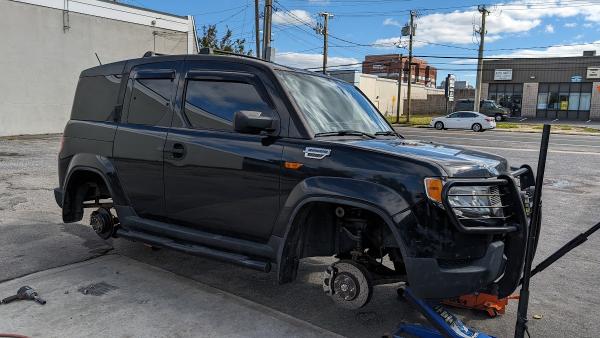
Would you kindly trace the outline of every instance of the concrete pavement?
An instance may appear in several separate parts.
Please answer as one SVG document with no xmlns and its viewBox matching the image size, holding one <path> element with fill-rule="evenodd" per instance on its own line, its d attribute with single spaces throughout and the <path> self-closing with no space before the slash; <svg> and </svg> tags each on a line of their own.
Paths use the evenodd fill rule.
<svg viewBox="0 0 600 338">
<path fill-rule="evenodd" d="M 166 270 L 184 279 L 201 283 L 327 330 L 349 337 L 373 337 L 392 330 L 401 322 L 424 322 L 423 318 L 404 302 L 397 299 L 395 285 L 376 286 L 372 302 L 356 312 L 339 309 L 322 293 L 320 275 L 333 258 L 310 258 L 302 261 L 297 282 L 279 286 L 274 273 L 266 274 L 199 257 L 195 257 L 167 250 L 153 251 L 141 244 L 120 239 L 101 241 L 86 224 L 87 214 L 82 223 L 62 224 L 59 210 L 54 202 L 51 189 L 56 186 L 56 155 L 59 137 L 0 140 L 0 281 L 19 277 L 58 266 L 70 267 L 74 263 L 88 260 L 92 262 L 101 255 L 120 255 L 161 269 L 139 269 L 140 278 L 152 280 Z M 600 219 L 600 151 L 597 137 L 553 135 L 548 161 L 544 200 L 544 222 L 537 260 L 542 259 L 573 237 Z M 597 233 L 593 238 L 533 280 L 530 313 L 543 315 L 543 319 L 530 321 L 530 332 L 537 337 L 594 337 L 600 330 L 595 314 L 600 300 L 596 282 L 600 279 L 600 246 L 595 245 L 600 238 Z M 505 156 L 512 165 L 529 164 L 536 167 L 540 134 L 520 134 L 489 131 L 483 133 L 425 130 L 403 127 L 400 132 L 413 138 L 456 144 Z M 515 319 L 516 303 L 511 303 L 505 316 L 495 319 L 470 311 L 456 311 L 469 325 L 499 337 L 512 336 Z M 159 310 L 173 312 L 162 317 L 166 319 L 180 312 L 177 306 L 165 306 Z M 8 282 L 0 283 L 0 290 L 14 292 L 16 284 L 4 289 Z M 53 289 L 40 288 L 36 282 L 34 286 L 43 294 L 53 294 Z M 159 291 L 159 287 L 147 284 L 145 293 Z M 119 261 L 121 273 L 129 269 L 123 261 Z M 154 321 L 156 326 L 167 325 L 159 318 Z M 155 292 L 166 297 L 174 297 L 169 293 Z M 99 278 L 89 278 L 90 283 L 103 280 Z M 25 313 L 35 309 L 32 303 Z M 27 329 L 23 324 L 14 330 Z M 186 284 L 192 290 L 199 286 Z M 85 284 L 73 282 L 73 287 Z M 167 298 L 163 304 L 173 304 Z M 132 298 L 122 307 L 128 307 Z M 95 303 L 88 303 L 92 310 Z"/>
<path fill-rule="evenodd" d="M 36 273 L 0 284 L 0 295 L 9 295 L 25 284 L 33 286 L 47 302 L 44 306 L 31 301 L 18 301 L 0 306 L 0 332 L 9 332 L 22 334 L 32 337 L 238 337 L 335 337 L 339 336 L 308 323 L 239 297 L 143 263 L 115 254 Z"/>
</svg>

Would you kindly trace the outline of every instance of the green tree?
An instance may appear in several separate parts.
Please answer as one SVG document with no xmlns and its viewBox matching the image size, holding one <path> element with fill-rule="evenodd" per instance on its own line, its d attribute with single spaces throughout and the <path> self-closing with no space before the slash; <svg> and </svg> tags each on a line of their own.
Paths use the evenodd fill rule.
<svg viewBox="0 0 600 338">
<path fill-rule="evenodd" d="M 246 51 L 245 48 L 246 39 L 232 39 L 233 32 L 228 28 L 224 35 L 222 35 L 219 39 L 217 30 L 216 25 L 206 25 L 202 27 L 203 35 L 198 38 L 200 47 L 207 47 L 211 48 L 235 53 L 239 54 L 252 55 L 252 50 Z"/>
</svg>

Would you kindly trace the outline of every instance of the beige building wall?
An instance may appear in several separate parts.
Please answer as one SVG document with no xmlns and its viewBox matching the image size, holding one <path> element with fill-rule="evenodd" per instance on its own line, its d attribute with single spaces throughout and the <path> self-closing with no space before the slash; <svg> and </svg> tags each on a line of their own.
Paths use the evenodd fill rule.
<svg viewBox="0 0 600 338">
<path fill-rule="evenodd" d="M 114 17 L 147 18 L 147 24 L 135 23 L 94 15 L 68 12 L 68 28 L 63 29 L 63 10 L 17 1 L 1 0 L 0 5 L 0 30 L 4 32 L 0 49 L 0 68 L 3 72 L 0 82 L 0 89 L 3 99 L 0 103 L 0 136 L 26 134 L 61 133 L 69 118 L 75 90 L 81 70 L 99 65 L 95 52 L 104 64 L 120 60 L 140 57 L 147 51 L 174 54 L 184 54 L 195 51 L 195 34 L 191 25 L 185 25 L 192 19 L 150 12 L 155 20 L 154 26 L 141 10 L 104 2 L 85 0 L 78 2 L 78 6 L 96 6 L 99 15 L 105 15 L 108 7 L 121 7 L 121 11 L 114 9 Z M 50 6 L 57 1 L 46 0 Z M 160 27 L 164 23 L 164 27 L 174 27 L 170 29 Z"/>
<path fill-rule="evenodd" d="M 537 83 L 523 83 L 523 91 L 521 113 L 521 117 L 536 117 L 537 103 L 538 90 L 539 84 Z"/>
<path fill-rule="evenodd" d="M 600 82 L 593 82 L 592 91 L 592 95 L 590 109 L 590 119 L 592 119 L 596 120 L 600 119 Z"/>
</svg>

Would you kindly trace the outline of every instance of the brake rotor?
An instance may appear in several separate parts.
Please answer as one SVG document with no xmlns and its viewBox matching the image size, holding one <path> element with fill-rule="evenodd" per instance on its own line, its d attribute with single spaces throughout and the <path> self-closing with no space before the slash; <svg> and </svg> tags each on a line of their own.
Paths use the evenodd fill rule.
<svg viewBox="0 0 600 338">
<path fill-rule="evenodd" d="M 358 263 L 350 260 L 342 260 L 333 264 L 330 269 L 334 272 L 333 276 L 329 276 L 329 281 L 330 295 L 336 304 L 343 308 L 352 310 L 360 308 L 364 306 L 370 301 L 373 291 L 373 287 L 370 275 L 366 268 Z"/>
</svg>

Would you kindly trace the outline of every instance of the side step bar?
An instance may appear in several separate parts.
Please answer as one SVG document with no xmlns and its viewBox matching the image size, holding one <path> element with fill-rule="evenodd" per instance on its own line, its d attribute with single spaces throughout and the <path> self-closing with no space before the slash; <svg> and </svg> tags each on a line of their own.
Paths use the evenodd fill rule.
<svg viewBox="0 0 600 338">
<path fill-rule="evenodd" d="M 116 232 L 116 236 L 153 245 L 158 247 L 162 247 L 171 249 L 198 256 L 206 257 L 222 261 L 236 264 L 245 267 L 264 272 L 268 272 L 272 269 L 270 262 L 257 260 L 244 255 L 223 251 L 196 244 L 178 242 L 168 238 L 157 236 L 143 232 L 119 228 Z"/>
</svg>

